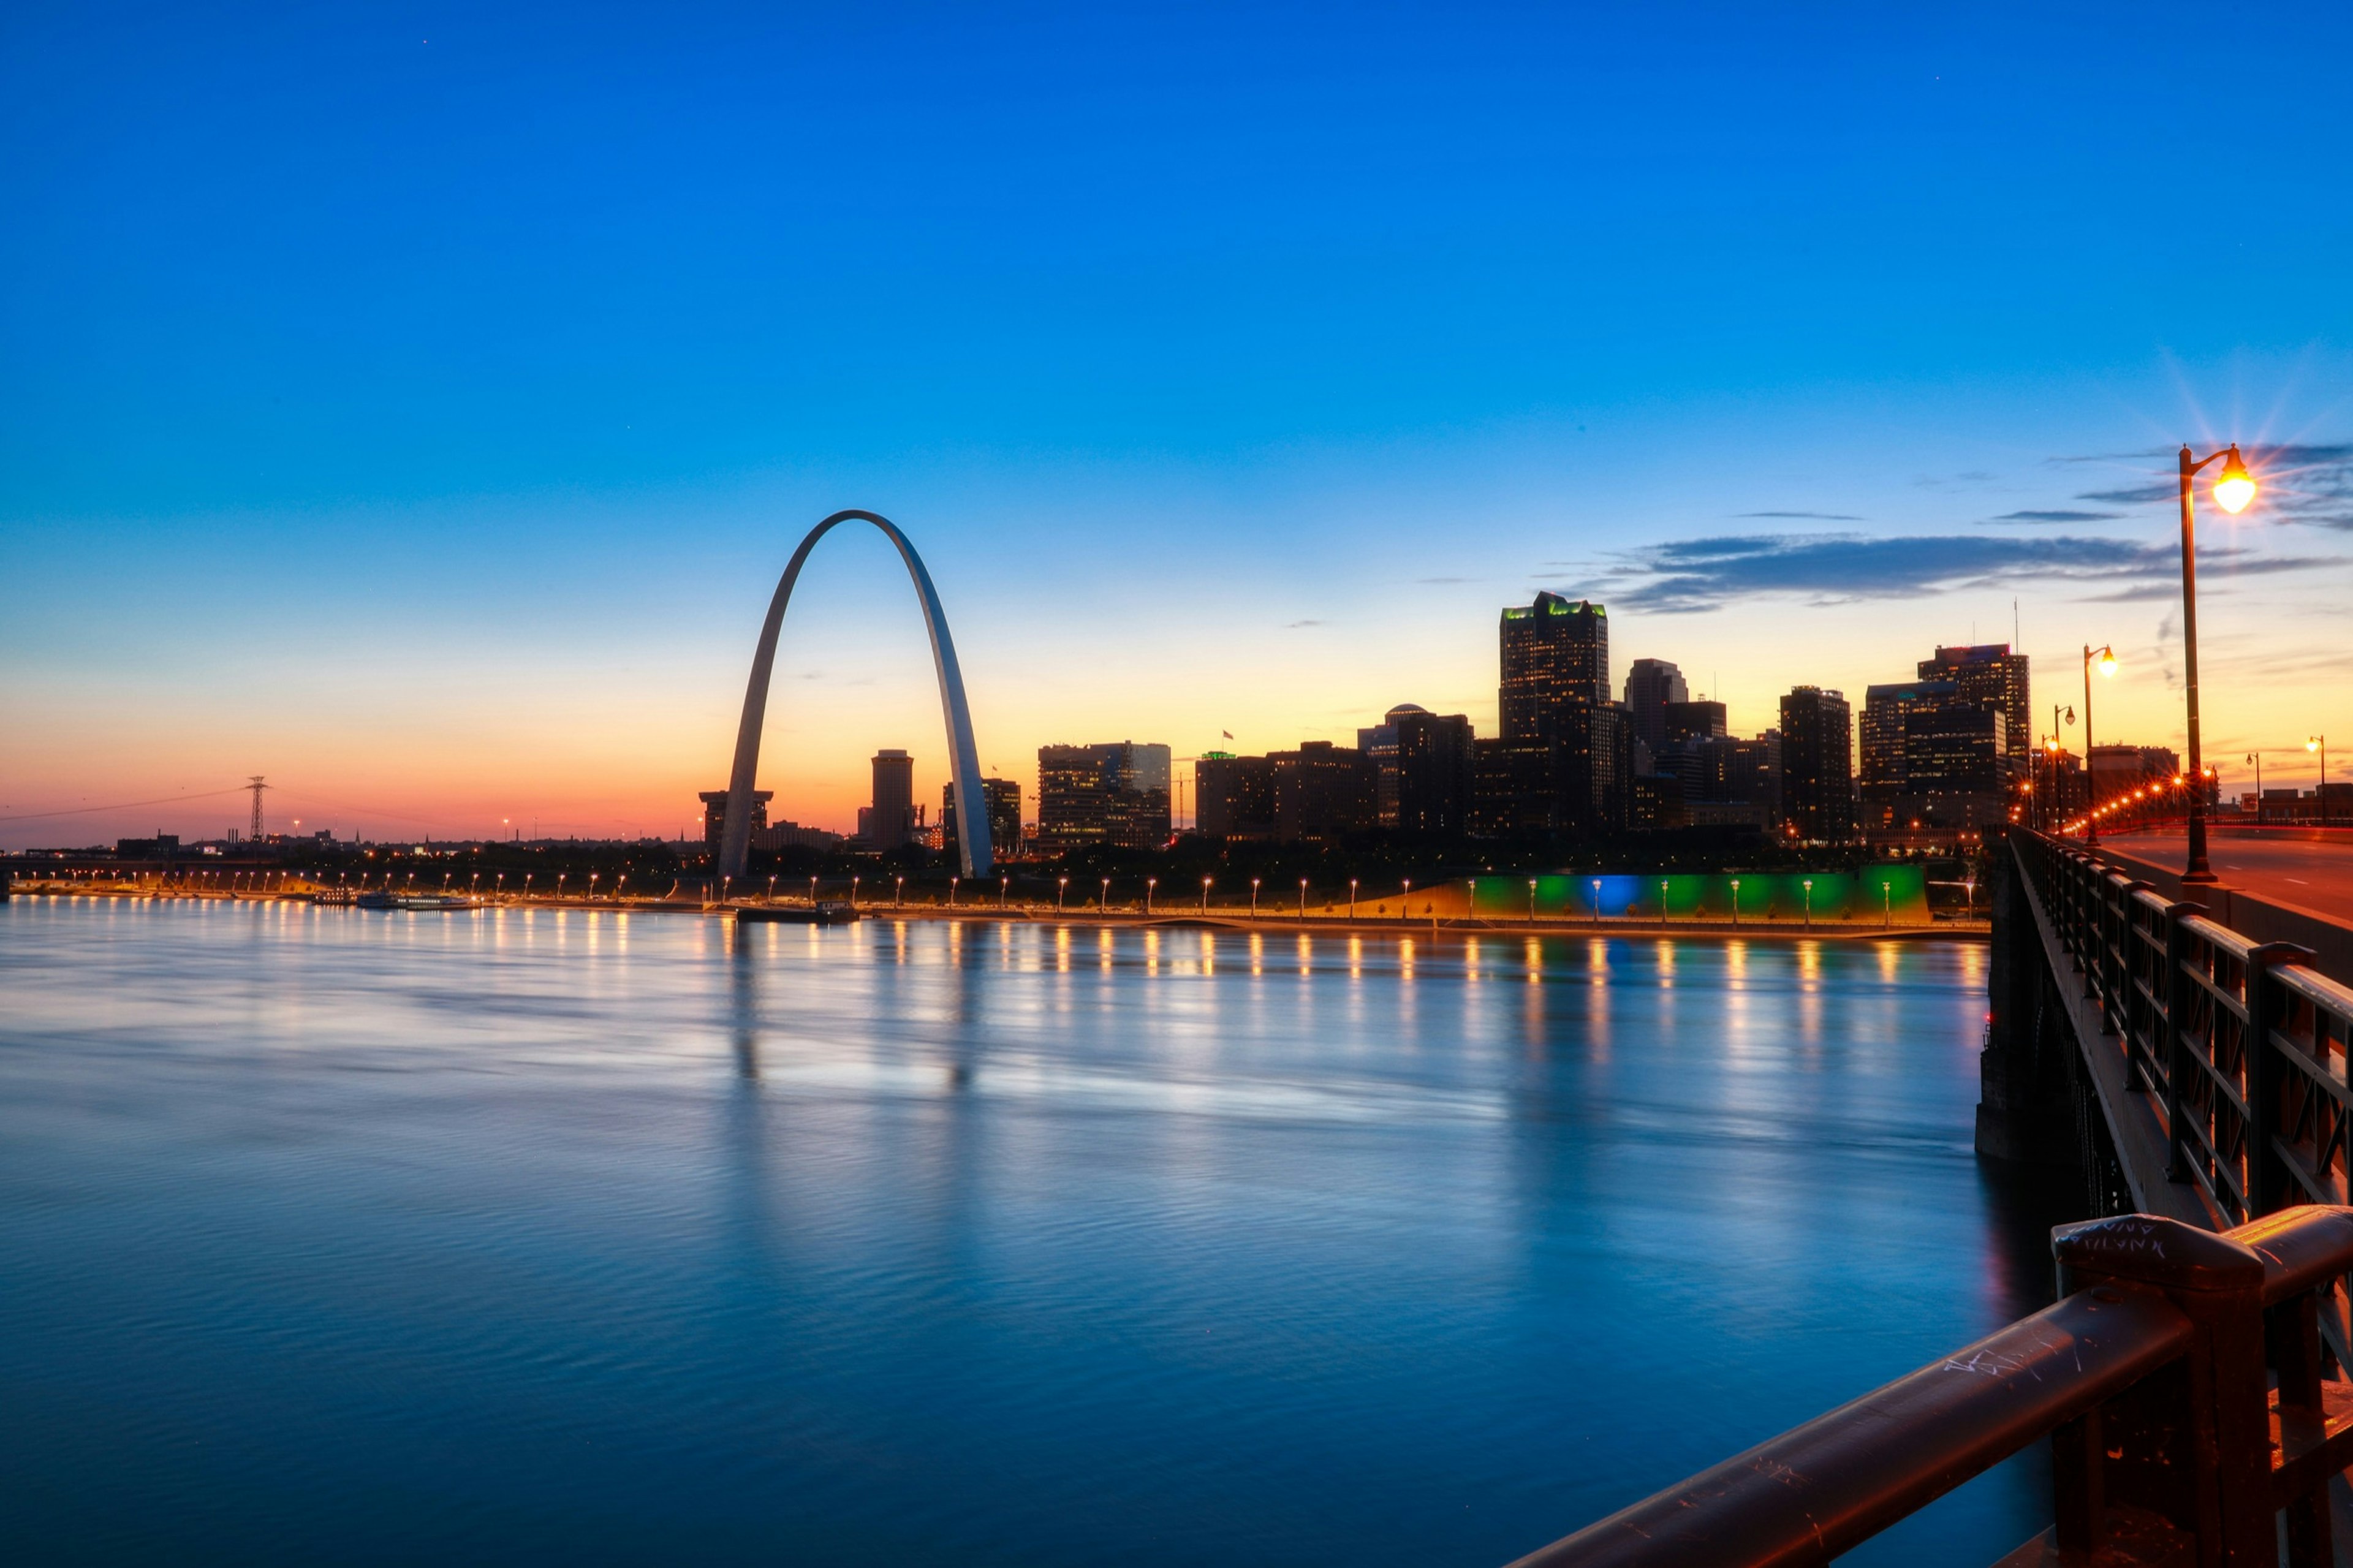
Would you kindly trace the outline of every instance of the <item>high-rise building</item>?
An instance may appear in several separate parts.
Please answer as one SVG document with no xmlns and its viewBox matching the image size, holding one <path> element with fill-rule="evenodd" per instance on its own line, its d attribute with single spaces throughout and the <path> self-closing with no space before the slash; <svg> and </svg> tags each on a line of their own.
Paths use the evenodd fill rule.
<svg viewBox="0 0 2353 1568">
<path fill-rule="evenodd" d="M 1196 830 L 1206 836 L 1228 840 L 1272 841 L 1276 832 L 1273 763 L 1270 758 L 1210 751 L 1196 760 Z"/>
<path fill-rule="evenodd" d="M 1130 848 L 1157 848 L 1171 838 L 1171 751 L 1167 745 L 1124 742 L 1079 746 L 1051 745 L 1039 748 L 1039 821 L 1040 847 L 1051 853 L 1096 845 Z"/>
<path fill-rule="evenodd" d="M 1688 701 L 1688 688 L 1677 666 L 1670 661 L 1642 658 L 1633 661 L 1624 684 L 1624 700 L 1631 712 L 1633 732 L 1655 757 L 1667 740 L 1664 720 L 1666 705 Z"/>
<path fill-rule="evenodd" d="M 2031 718 L 2029 656 L 2012 651 L 2010 644 L 1936 647 L 1934 658 L 1918 662 L 1915 672 L 1922 680 L 1953 681 L 1959 700 L 2000 711 L 2004 720 L 2003 752 L 2006 776 L 2021 776 L 2028 771 L 2034 732 Z"/>
<path fill-rule="evenodd" d="M 914 801 L 912 756 L 902 749 L 880 749 L 871 759 L 871 805 L 860 817 L 860 837 L 870 849 L 887 851 L 914 840 L 921 822 Z"/>
<path fill-rule="evenodd" d="M 1393 826 L 1406 834 L 1444 837 L 1457 837 L 1470 831 L 1472 783 L 1472 726 L 1465 714 L 1440 715 L 1409 705 L 1392 710 L 1388 717 L 1397 734 L 1397 813 Z"/>
<path fill-rule="evenodd" d="M 1531 605 L 1505 608 L 1500 620 L 1501 681 L 1499 694 L 1502 735 L 1473 746 L 1473 816 L 1487 832 L 1604 833 L 1624 827 L 1628 821 L 1634 740 L 1631 710 L 1610 700 L 1606 610 L 1599 605 L 1543 592 Z"/>
<path fill-rule="evenodd" d="M 982 781 L 986 813 L 988 820 L 993 858 L 1003 859 L 1018 856 L 1022 847 L 1022 794 L 1018 781 L 985 777 Z M 942 847 L 952 856 L 959 847 L 960 821 L 955 811 L 955 784 L 951 781 L 944 784 L 941 819 Z"/>
<path fill-rule="evenodd" d="M 1780 700 L 1783 812 L 1800 839 L 1841 843 L 1853 837 L 1855 809 L 1852 771 L 1852 710 L 1841 692 L 1802 684 Z"/>
<path fill-rule="evenodd" d="M 1502 672 L 1499 700 L 1501 737 L 1509 740 L 1551 739 L 1580 710 L 1609 705 L 1610 699 L 1606 610 L 1588 601 L 1570 602 L 1548 592 L 1539 593 L 1532 605 L 1504 608 L 1500 623 Z"/>
<path fill-rule="evenodd" d="M 1332 843 L 1377 826 L 1374 760 L 1359 751 L 1337 747 L 1329 741 L 1303 742 L 1296 751 L 1269 753 L 1272 767 L 1277 839 L 1282 842 Z"/>
<path fill-rule="evenodd" d="M 1906 734 L 1914 716 L 1936 715 L 1954 709 L 1976 707 L 1961 698 L 1957 684 L 1948 679 L 1923 679 L 1907 682 L 1873 684 L 1867 688 L 1865 703 L 1860 721 L 1860 784 L 1866 801 L 1898 795 L 1907 793 Z"/>
<path fill-rule="evenodd" d="M 704 834 L 706 846 L 715 852 L 719 847 L 723 831 L 729 790 L 698 792 L 704 809 Z M 752 794 L 751 804 L 752 830 L 755 833 L 767 826 L 767 805 L 774 796 L 774 792 L 754 790 Z"/>
<path fill-rule="evenodd" d="M 1661 715 L 1662 745 L 1729 735 L 1725 703 L 1703 700 L 1695 701 L 1677 700 L 1665 705 Z"/>
</svg>

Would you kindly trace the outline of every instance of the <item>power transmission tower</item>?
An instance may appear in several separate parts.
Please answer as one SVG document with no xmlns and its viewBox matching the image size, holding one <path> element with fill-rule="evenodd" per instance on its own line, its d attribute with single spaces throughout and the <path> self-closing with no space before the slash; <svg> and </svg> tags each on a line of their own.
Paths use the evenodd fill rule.
<svg viewBox="0 0 2353 1568">
<path fill-rule="evenodd" d="M 249 775 L 248 788 L 252 794 L 253 798 L 249 837 L 254 842 L 258 843 L 263 838 L 263 792 L 267 787 L 264 775 Z"/>
</svg>

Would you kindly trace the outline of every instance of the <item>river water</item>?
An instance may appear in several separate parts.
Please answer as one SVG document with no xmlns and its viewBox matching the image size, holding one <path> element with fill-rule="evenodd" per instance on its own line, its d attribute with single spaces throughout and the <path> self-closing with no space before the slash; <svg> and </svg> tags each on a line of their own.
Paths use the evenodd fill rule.
<svg viewBox="0 0 2353 1568">
<path fill-rule="evenodd" d="M 1278 1563 L 1495 1564 L 1935 1357 L 2043 1300 L 2048 1215 L 1995 1184 L 1969 1151 L 1986 952 L 1970 944 L 1363 939 L 876 921 L 833 931 L 573 911 L 400 914 L 294 906 L 21 900 L 0 907 L 0 1504 L 15 1562 Z M 1863 1562 L 1986 1563 L 2048 1520 L 2031 1460 L 1995 1472 L 1860 1554 Z"/>
</svg>

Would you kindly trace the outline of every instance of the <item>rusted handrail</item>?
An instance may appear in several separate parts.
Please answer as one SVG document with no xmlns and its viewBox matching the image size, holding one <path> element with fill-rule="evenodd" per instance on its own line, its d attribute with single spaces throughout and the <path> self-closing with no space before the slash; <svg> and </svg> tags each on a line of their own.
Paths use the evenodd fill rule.
<svg viewBox="0 0 2353 1568">
<path fill-rule="evenodd" d="M 2292 1208 L 2221 1235 L 2154 1215 L 2132 1215 L 2058 1228 L 2052 1240 L 2065 1297 L 2055 1305 L 1520 1560 L 1514 1568 L 1778 1568 L 1826 1563 L 2047 1435 L 2052 1437 L 2057 1521 L 2005 1563 L 2274 1563 L 2283 1514 L 2293 1568 L 2319 1568 L 2330 1560 L 2327 1482 L 2353 1461 L 2353 1384 L 2324 1380 L 2319 1315 L 2353 1269 L 2353 1207 Z"/>
<path fill-rule="evenodd" d="M 2194 1334 L 2190 1320 L 2158 1296 L 2088 1291 L 2068 1299 L 1520 1560 L 1514 1568 L 1694 1568 L 1712 1564 L 1781 1565 L 1822 1563 L 1843 1552 L 2181 1355 Z"/>
</svg>

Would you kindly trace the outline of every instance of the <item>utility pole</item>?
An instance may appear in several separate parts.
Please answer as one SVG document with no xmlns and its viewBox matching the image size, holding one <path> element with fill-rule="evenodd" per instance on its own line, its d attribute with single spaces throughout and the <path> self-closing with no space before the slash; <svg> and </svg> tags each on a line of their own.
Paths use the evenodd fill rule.
<svg viewBox="0 0 2353 1568">
<path fill-rule="evenodd" d="M 247 787 L 253 795 L 249 837 L 258 844 L 263 837 L 263 791 L 268 787 L 263 775 L 249 775 L 249 782 Z"/>
</svg>

